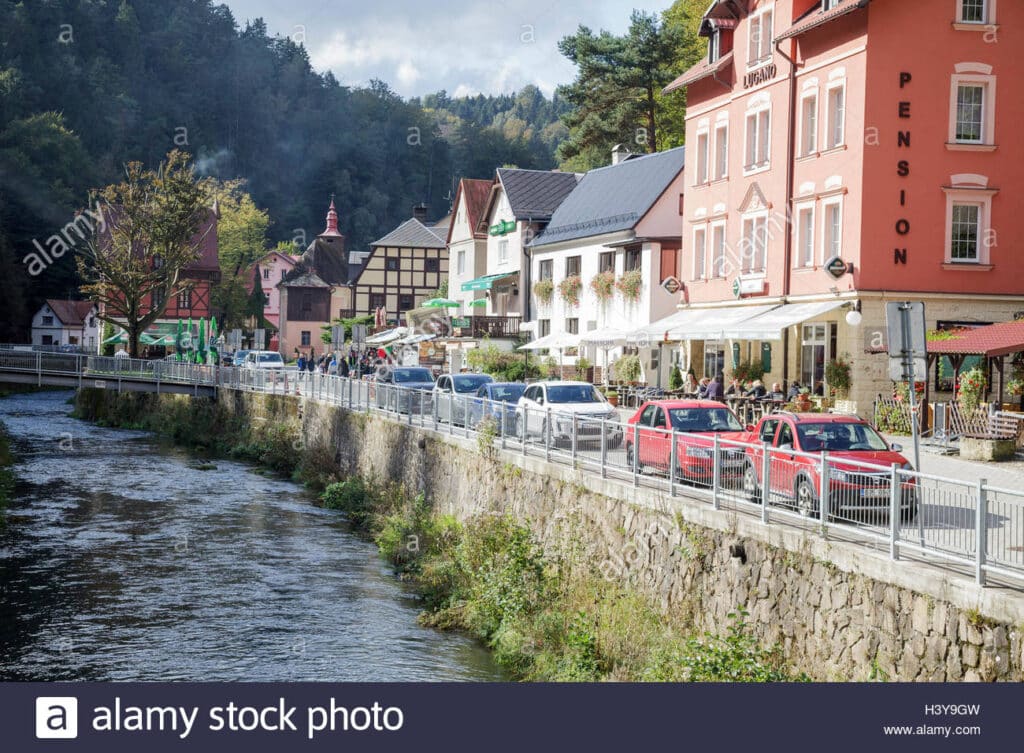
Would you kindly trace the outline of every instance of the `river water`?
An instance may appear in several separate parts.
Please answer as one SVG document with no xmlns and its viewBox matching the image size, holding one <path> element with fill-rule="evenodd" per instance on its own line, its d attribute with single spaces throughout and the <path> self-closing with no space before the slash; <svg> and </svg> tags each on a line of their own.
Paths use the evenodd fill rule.
<svg viewBox="0 0 1024 753">
<path fill-rule="evenodd" d="M 12 438 L 19 484 L 0 532 L 0 680 L 450 681 L 503 679 L 485 649 L 467 638 L 417 626 L 418 604 L 377 555 L 375 546 L 350 534 L 340 514 L 317 507 L 300 485 L 262 475 L 243 463 L 214 460 L 215 470 L 202 470 L 200 460 L 145 433 L 102 428 L 68 417 L 70 392 L 51 392 L 0 399 L 0 417 Z"/>
</svg>

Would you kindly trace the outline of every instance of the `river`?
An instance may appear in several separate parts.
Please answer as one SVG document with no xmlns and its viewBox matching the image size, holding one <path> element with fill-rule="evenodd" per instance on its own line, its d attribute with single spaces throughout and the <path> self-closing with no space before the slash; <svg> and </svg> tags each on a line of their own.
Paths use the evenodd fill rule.
<svg viewBox="0 0 1024 753">
<path fill-rule="evenodd" d="M 447 681 L 498 680 L 503 678 L 484 648 L 469 638 L 418 626 L 418 603 L 378 556 L 375 546 L 351 534 L 339 513 L 317 507 L 312 496 L 296 483 L 262 475 L 246 464 L 216 459 L 214 469 L 202 470 L 203 461 L 182 450 L 166 446 L 148 433 L 102 428 L 68 417 L 70 392 L 47 392 L 0 399 L 0 420 L 6 424 L 18 462 L 14 470 L 20 479 L 0 533 L 0 680 Z"/>
</svg>

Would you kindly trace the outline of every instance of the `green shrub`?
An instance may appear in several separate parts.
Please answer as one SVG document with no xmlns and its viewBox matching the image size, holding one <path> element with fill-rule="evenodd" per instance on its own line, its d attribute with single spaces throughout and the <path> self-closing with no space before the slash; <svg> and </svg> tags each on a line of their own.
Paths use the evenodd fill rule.
<svg viewBox="0 0 1024 753">
<path fill-rule="evenodd" d="M 328 485 L 321 495 L 321 500 L 324 507 L 337 510 L 345 513 L 353 527 L 365 530 L 373 516 L 377 500 L 376 496 L 361 477 L 353 477 L 342 481 Z"/>
</svg>

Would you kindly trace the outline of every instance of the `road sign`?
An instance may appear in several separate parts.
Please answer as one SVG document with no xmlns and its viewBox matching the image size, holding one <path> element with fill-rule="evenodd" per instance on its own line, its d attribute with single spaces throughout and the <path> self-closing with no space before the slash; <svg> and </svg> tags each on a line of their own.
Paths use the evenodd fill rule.
<svg viewBox="0 0 1024 753">
<path fill-rule="evenodd" d="M 848 267 L 846 262 L 839 256 L 833 256 L 827 260 L 824 266 L 825 271 L 831 276 L 836 279 L 843 277 L 847 272 Z"/>
<path fill-rule="evenodd" d="M 903 357 L 894 357 L 890 356 L 889 363 L 889 376 L 892 381 L 899 382 L 903 382 L 907 381 L 907 376 L 905 373 L 905 366 Z M 922 382 L 926 381 L 928 374 L 927 358 L 915 358 L 911 360 L 913 371 L 913 379 L 917 382 Z"/>
<path fill-rule="evenodd" d="M 355 324 L 352 328 L 352 339 L 354 344 L 359 345 L 365 343 L 367 331 L 366 325 L 360 324 Z"/>
<path fill-rule="evenodd" d="M 264 329 L 256 329 L 254 332 L 254 349 L 261 350 L 266 347 L 266 335 Z"/>
<path fill-rule="evenodd" d="M 902 357 L 907 351 L 913 358 L 927 357 L 927 346 L 924 302 L 888 302 L 886 306 L 887 338 L 889 354 L 893 357 Z"/>
<path fill-rule="evenodd" d="M 670 276 L 661 281 L 661 286 L 669 293 L 674 295 L 674 294 L 678 293 L 682 286 L 681 282 L 674 276 Z"/>
<path fill-rule="evenodd" d="M 331 330 L 331 342 L 332 348 L 337 349 L 343 347 L 345 340 L 345 326 L 339 324 L 337 325 L 332 325 Z"/>
</svg>

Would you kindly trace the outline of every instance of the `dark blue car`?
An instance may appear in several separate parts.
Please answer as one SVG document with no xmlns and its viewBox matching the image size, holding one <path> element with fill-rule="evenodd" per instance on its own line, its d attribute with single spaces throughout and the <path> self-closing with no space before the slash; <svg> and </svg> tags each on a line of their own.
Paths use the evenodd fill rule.
<svg viewBox="0 0 1024 753">
<path fill-rule="evenodd" d="M 516 404 L 526 388 L 526 384 L 511 382 L 492 382 L 480 386 L 470 406 L 470 425 L 475 426 L 486 417 L 491 418 L 504 425 L 503 433 L 513 433 L 515 424 Z"/>
</svg>

